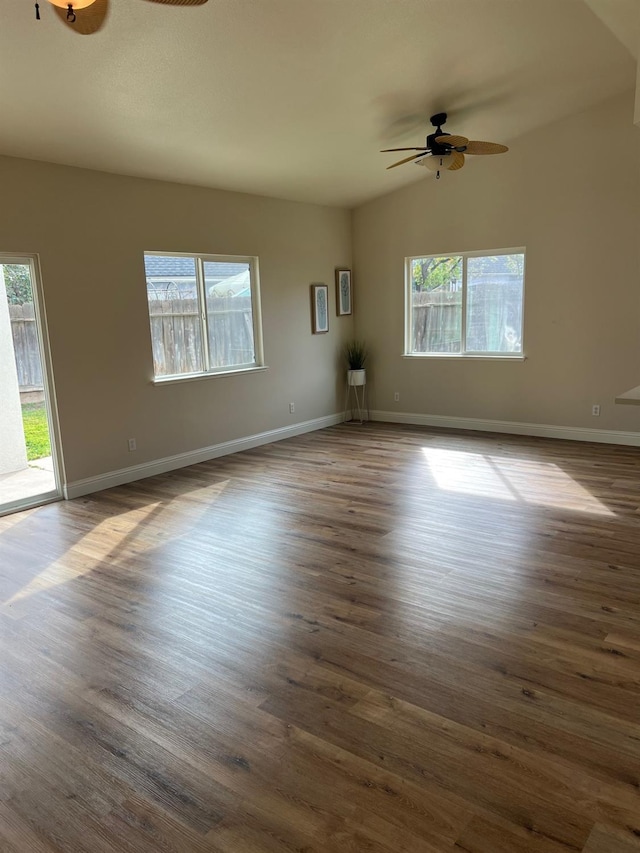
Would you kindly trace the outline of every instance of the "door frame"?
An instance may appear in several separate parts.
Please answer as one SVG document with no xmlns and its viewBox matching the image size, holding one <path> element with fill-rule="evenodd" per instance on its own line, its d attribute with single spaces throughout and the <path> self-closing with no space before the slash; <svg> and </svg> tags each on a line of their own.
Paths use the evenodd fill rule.
<svg viewBox="0 0 640 853">
<path fill-rule="evenodd" d="M 0 252 L 0 265 L 10 264 L 29 265 L 39 351 L 41 360 L 43 379 L 44 399 L 49 429 L 55 489 L 41 494 L 0 505 L 0 516 L 63 499 L 63 484 L 66 480 L 60 433 L 56 393 L 51 355 L 46 309 L 42 283 L 39 254 L 35 253 L 12 253 Z"/>
</svg>

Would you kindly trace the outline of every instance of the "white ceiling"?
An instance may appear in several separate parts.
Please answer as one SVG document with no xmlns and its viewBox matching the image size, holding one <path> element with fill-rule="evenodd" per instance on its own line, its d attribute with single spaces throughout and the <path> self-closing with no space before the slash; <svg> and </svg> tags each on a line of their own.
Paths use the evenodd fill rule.
<svg viewBox="0 0 640 853">
<path fill-rule="evenodd" d="M 0 153 L 114 172 L 329 204 L 352 205 L 424 177 L 425 170 L 411 164 L 386 172 L 395 155 L 378 154 L 380 148 L 422 144 L 428 130 L 428 116 L 439 109 L 449 111 L 448 131 L 512 145 L 520 134 L 635 86 L 636 66 L 632 48 L 639 42 L 640 2 L 636 0 L 261 0 L 212 0 L 202 7 L 174 8 L 136 0 L 114 0 L 104 29 L 89 37 L 68 32 L 45 0 L 40 0 L 42 21 L 36 22 L 31 4 L 22 0 L 4 0 L 0 45 Z"/>
</svg>

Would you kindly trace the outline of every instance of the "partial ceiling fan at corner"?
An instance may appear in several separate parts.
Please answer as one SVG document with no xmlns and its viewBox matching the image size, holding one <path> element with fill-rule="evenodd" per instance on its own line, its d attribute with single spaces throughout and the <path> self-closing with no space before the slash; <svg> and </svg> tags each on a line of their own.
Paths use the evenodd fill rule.
<svg viewBox="0 0 640 853">
<path fill-rule="evenodd" d="M 96 33 L 102 26 L 107 16 L 109 8 L 109 0 L 48 0 L 57 16 L 66 26 L 78 34 L 85 35 Z M 149 0 L 149 2 L 175 6 L 196 6 L 203 5 L 208 0 Z M 39 4 L 36 0 L 35 6 L 36 12 L 36 19 L 40 20 Z"/>
<path fill-rule="evenodd" d="M 425 166 L 436 173 L 436 178 L 440 179 L 440 171 L 444 169 L 454 171 L 461 169 L 465 163 L 465 154 L 474 155 L 488 155 L 504 153 L 508 151 L 508 147 L 497 143 L 476 141 L 470 140 L 463 136 L 449 134 L 441 129 L 447 119 L 447 113 L 438 113 L 430 117 L 431 124 L 435 127 L 435 131 L 427 136 L 426 145 L 421 147 L 384 149 L 381 153 L 408 151 L 417 152 L 387 167 L 389 169 L 413 161 L 417 164 Z"/>
</svg>

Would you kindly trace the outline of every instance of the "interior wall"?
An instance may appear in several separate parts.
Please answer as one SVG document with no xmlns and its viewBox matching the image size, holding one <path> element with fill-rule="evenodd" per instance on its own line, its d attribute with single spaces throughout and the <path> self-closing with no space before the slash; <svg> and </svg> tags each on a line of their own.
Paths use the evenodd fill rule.
<svg viewBox="0 0 640 853">
<path fill-rule="evenodd" d="M 367 296 L 357 303 L 356 332 L 370 345 L 370 404 L 378 411 L 486 419 L 616 430 L 640 430 L 640 409 L 613 404 L 615 396 L 640 383 L 640 131 L 633 125 L 634 95 L 623 97 L 514 140 L 507 155 L 469 158 L 464 169 L 435 180 L 432 176 L 362 206 L 353 212 L 354 276 Z M 404 257 L 526 246 L 524 333 L 525 361 L 478 360 L 454 358 L 404 358 Z M 600 403 L 601 417 L 592 417 L 591 406 Z M 613 148 L 602 140 L 615 139 Z"/>
<path fill-rule="evenodd" d="M 351 265 L 350 216 L 345 210 L 107 174 L 10 158 L 0 158 L 0 179 L 3 201 L 0 211 L 0 252 L 39 253 L 67 480 L 74 481 L 339 412 L 344 403 L 344 372 L 339 358 L 346 339 L 352 335 L 352 318 L 335 316 L 334 267 Z M 144 250 L 259 256 L 266 370 L 247 374 L 216 376 L 174 384 L 154 385 L 143 257 Z M 330 285 L 330 333 L 311 335 L 310 284 L 319 282 Z M 128 452 L 127 438 L 136 437 L 138 451 Z M 295 414 L 289 414 L 289 402 L 295 402 Z"/>
</svg>

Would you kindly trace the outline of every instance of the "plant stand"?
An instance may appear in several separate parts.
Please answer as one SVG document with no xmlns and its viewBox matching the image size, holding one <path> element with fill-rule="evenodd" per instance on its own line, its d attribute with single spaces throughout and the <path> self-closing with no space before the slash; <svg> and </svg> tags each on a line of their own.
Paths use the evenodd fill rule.
<svg viewBox="0 0 640 853">
<path fill-rule="evenodd" d="M 369 416 L 368 409 L 366 403 L 366 382 L 357 383 L 353 382 L 349 374 L 356 371 L 350 371 L 347 375 L 344 422 L 361 424 L 368 420 Z M 350 419 L 348 416 L 350 412 Z"/>
</svg>

